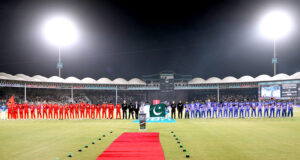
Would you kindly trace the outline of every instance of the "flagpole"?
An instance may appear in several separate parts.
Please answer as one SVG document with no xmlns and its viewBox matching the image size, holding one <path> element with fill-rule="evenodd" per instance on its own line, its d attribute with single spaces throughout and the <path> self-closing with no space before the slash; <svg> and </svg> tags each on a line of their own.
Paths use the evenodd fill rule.
<svg viewBox="0 0 300 160">
<path fill-rule="evenodd" d="M 24 91 L 24 102 L 26 102 L 27 98 L 26 97 L 27 93 L 26 92 L 26 84 L 25 82 Z"/>
<path fill-rule="evenodd" d="M 219 104 L 219 95 L 220 97 L 219 93 L 219 90 L 220 88 L 218 84 L 217 93 L 217 100 Z"/>
<path fill-rule="evenodd" d="M 73 94 L 73 84 L 71 87 L 71 97 L 72 103 L 74 103 Z"/>
<path fill-rule="evenodd" d="M 117 103 L 117 84 L 116 86 L 116 105 Z"/>
</svg>

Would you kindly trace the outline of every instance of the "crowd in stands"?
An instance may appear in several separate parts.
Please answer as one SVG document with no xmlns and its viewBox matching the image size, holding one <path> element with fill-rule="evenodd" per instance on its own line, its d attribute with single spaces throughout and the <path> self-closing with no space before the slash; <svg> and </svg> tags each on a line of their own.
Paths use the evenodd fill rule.
<svg viewBox="0 0 300 160">
<path fill-rule="evenodd" d="M 204 100 L 211 99 L 211 101 L 218 101 L 217 90 L 213 89 L 209 90 L 175 90 L 175 98 L 168 99 L 163 97 L 160 91 L 150 91 L 128 90 L 119 90 L 117 93 L 118 97 L 117 98 L 119 102 L 126 100 L 129 102 L 133 102 L 137 101 L 142 102 L 151 101 L 157 99 L 163 101 L 173 101 L 171 100 L 180 101 L 178 100 L 187 101 L 194 101 L 198 100 L 200 101 Z M 30 102 L 41 102 L 45 101 L 50 102 L 56 102 L 67 103 L 72 102 L 71 91 L 66 89 L 28 89 L 26 99 Z M 97 104 L 99 104 L 105 101 L 108 102 L 112 101 L 114 104 L 116 101 L 116 90 L 73 90 L 73 102 L 83 102 L 81 101 Z M 258 88 L 249 88 L 247 89 L 224 89 L 219 91 L 219 101 L 229 100 L 233 100 L 238 99 L 239 101 L 244 100 L 248 98 L 258 101 Z M 0 91 L 0 99 L 9 99 L 14 94 L 17 102 L 24 102 L 25 99 L 24 94 L 24 90 L 17 88 L 3 88 Z"/>
</svg>

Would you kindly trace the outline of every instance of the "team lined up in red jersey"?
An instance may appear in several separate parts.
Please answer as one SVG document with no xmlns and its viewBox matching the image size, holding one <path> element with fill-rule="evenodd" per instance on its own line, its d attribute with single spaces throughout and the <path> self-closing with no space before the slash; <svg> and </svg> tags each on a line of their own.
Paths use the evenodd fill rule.
<svg viewBox="0 0 300 160">
<path fill-rule="evenodd" d="M 114 119 L 114 112 L 116 109 L 116 119 L 121 119 L 121 106 L 122 105 L 118 104 L 114 105 L 111 101 L 108 105 L 105 101 L 103 104 L 95 104 L 80 102 L 82 103 L 64 103 L 66 104 L 58 103 L 50 103 L 44 102 L 42 103 L 38 102 L 37 104 L 29 103 L 26 101 L 23 105 L 22 103 L 16 104 L 11 104 L 7 106 L 8 112 L 8 119 Z"/>
</svg>

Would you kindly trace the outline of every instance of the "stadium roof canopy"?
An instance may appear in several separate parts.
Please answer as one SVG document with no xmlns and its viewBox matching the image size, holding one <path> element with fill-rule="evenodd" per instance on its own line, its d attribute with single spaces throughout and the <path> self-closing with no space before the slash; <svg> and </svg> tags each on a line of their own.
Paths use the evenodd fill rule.
<svg viewBox="0 0 300 160">
<path fill-rule="evenodd" d="M 0 80 L 6 80 L 32 82 L 41 82 L 58 83 L 81 84 L 100 84 L 123 85 L 146 85 L 146 82 L 138 78 L 132 78 L 132 79 L 128 81 L 122 78 L 117 78 L 113 80 L 111 80 L 108 78 L 101 78 L 97 80 L 88 77 L 81 79 L 81 80 L 75 77 L 70 77 L 66 78 L 66 79 L 55 76 L 48 78 L 40 75 L 36 75 L 32 77 L 23 74 L 19 74 L 13 75 L 2 72 L 0 72 Z M 232 83 L 261 82 L 274 81 L 289 80 L 293 80 L 300 79 L 300 72 L 296 72 L 295 74 L 289 75 L 283 73 L 277 74 L 278 75 L 272 77 L 268 75 L 263 74 L 256 77 L 254 77 L 247 75 L 237 78 L 230 76 L 221 79 L 217 77 L 212 77 L 206 80 L 202 78 L 198 77 L 192 79 L 192 80 L 188 81 L 188 84 L 205 84 L 228 83 Z"/>
<path fill-rule="evenodd" d="M 237 79 L 237 78 L 230 76 L 226 77 L 222 79 L 216 77 L 212 77 L 206 80 L 203 79 L 198 77 L 193 79 L 187 83 L 192 84 L 202 84 L 221 83 L 237 83 L 256 82 L 275 81 L 300 79 L 300 72 L 297 72 L 293 74 L 289 76 L 289 75 L 283 73 L 277 74 L 278 75 L 272 77 L 268 75 L 262 74 L 264 75 L 260 75 L 254 78 L 254 77 L 248 75 L 244 76 L 241 77 Z"/>
<path fill-rule="evenodd" d="M 0 72 L 0 80 L 11 80 L 16 81 L 35 82 L 43 82 L 58 83 L 62 83 L 81 84 L 98 84 L 125 85 L 146 85 L 146 83 L 140 79 L 136 78 L 134 78 L 128 81 L 122 78 L 118 78 L 114 80 L 111 80 L 107 78 L 101 78 L 97 80 L 88 77 L 81 79 L 81 80 L 75 77 L 69 77 L 65 79 L 61 78 L 57 76 L 53 76 L 49 78 L 39 75 L 36 75 L 32 77 L 23 74 L 19 74 L 13 75 L 2 72 Z"/>
</svg>

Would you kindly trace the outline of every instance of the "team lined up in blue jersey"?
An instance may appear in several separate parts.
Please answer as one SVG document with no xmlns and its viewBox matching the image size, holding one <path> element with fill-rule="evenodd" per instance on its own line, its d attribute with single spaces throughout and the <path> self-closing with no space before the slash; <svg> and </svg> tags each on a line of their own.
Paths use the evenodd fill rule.
<svg viewBox="0 0 300 160">
<path fill-rule="evenodd" d="M 201 101 L 203 102 L 195 101 L 197 102 L 192 101 L 191 103 L 186 102 L 184 106 L 185 112 L 185 119 L 194 118 L 272 118 L 289 117 L 293 117 L 294 104 L 291 99 L 287 101 L 273 100 L 268 100 L 260 102 L 256 102 L 255 100 L 249 101 L 250 100 L 242 101 L 238 102 L 238 100 L 232 101 L 233 100 L 217 103 L 216 101 L 212 102 L 208 99 L 207 101 Z M 176 117 L 171 116 L 174 118 Z"/>
</svg>

